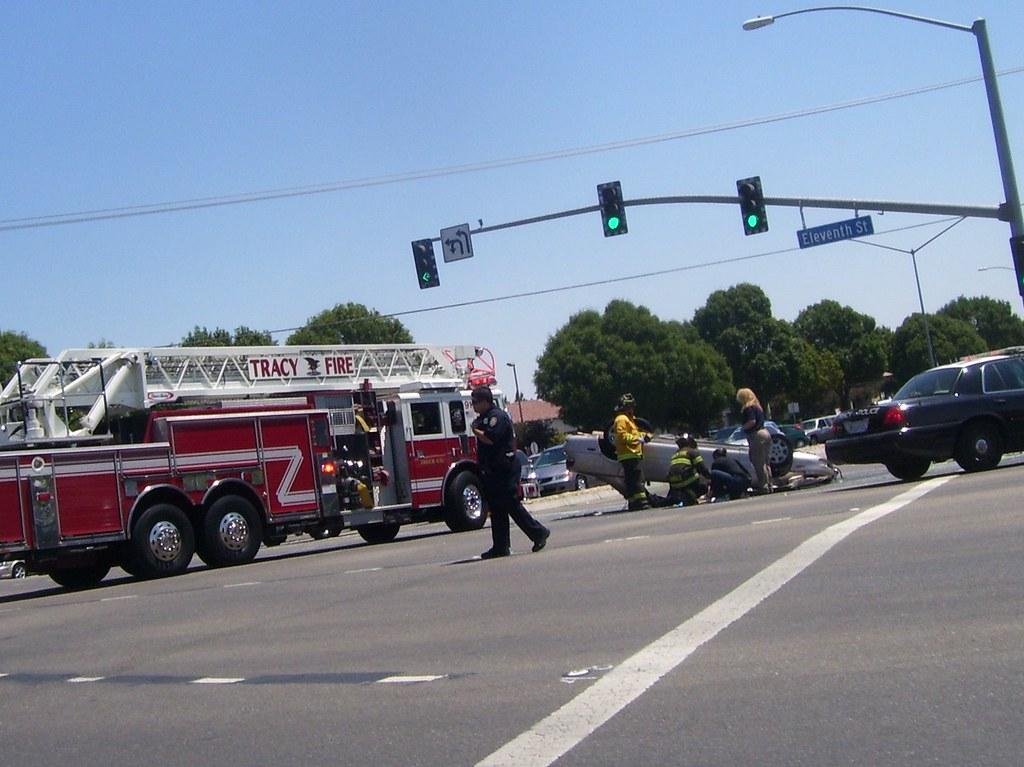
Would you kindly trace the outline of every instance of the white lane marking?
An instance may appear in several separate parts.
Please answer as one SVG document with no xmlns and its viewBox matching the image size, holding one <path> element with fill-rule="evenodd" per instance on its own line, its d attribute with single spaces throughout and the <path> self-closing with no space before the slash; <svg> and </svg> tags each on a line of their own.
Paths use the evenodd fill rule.
<svg viewBox="0 0 1024 767">
<path fill-rule="evenodd" d="M 788 516 L 785 517 L 773 518 L 762 520 L 755 520 L 750 524 L 755 525 L 767 524 L 790 520 L 792 518 Z"/>
<path fill-rule="evenodd" d="M 607 539 L 603 542 L 608 543 L 642 540 L 650 538 L 650 536 L 648 535 L 642 535 L 638 536 L 634 536 L 619 538 Z"/>
<path fill-rule="evenodd" d="M 228 684 L 233 684 L 245 681 L 244 678 L 205 677 L 200 679 L 191 680 L 191 684 L 209 684 L 213 685 Z"/>
<path fill-rule="evenodd" d="M 3 678 L 9 676 L 9 674 L 7 673 L 0 672 L 0 678 Z"/>
<path fill-rule="evenodd" d="M 101 598 L 100 602 L 107 602 L 127 600 L 136 599 L 138 595 L 125 595 L 121 596 L 109 597 Z"/>
<path fill-rule="evenodd" d="M 226 589 L 230 588 L 243 587 L 259 585 L 262 583 L 254 580 L 253 582 L 245 582 L 230 584 L 226 584 L 222 587 Z"/>
<path fill-rule="evenodd" d="M 433 681 L 445 678 L 447 675 L 422 675 L 418 676 L 410 675 L 397 675 L 386 677 L 376 681 L 376 684 L 409 684 Z"/>
<path fill-rule="evenodd" d="M 382 567 L 372 567 L 370 568 L 366 568 L 350 570 L 344 571 L 344 574 L 354 574 L 371 572 L 375 572 L 379 571 L 383 569 Z"/>
<path fill-rule="evenodd" d="M 103 676 L 88 677 L 84 676 L 79 676 L 77 677 L 72 677 L 66 680 L 66 682 L 71 683 L 87 683 L 100 681 L 106 678 Z"/>
<path fill-rule="evenodd" d="M 569 751 L 685 660 L 697 649 L 781 588 L 789 581 L 858 529 L 904 507 L 947 482 L 952 475 L 921 483 L 890 500 L 829 527 L 813 536 L 720 599 L 639 651 L 560 708 L 479 762 L 477 767 L 546 767 Z"/>
</svg>

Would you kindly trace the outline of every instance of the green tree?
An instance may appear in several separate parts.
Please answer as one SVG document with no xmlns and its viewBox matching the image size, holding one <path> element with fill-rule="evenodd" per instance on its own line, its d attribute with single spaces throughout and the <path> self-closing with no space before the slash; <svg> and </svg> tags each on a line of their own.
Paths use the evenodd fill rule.
<svg viewBox="0 0 1024 767">
<path fill-rule="evenodd" d="M 611 419 L 614 406 L 621 394 L 629 390 L 638 400 L 638 413 L 660 427 L 678 429 L 682 427 L 703 430 L 727 403 L 732 393 L 732 384 L 725 359 L 700 339 L 692 327 L 684 323 L 660 320 L 646 308 L 621 300 L 609 302 L 603 314 L 590 310 L 576 314 L 550 338 L 539 360 L 534 382 L 539 396 L 560 406 L 565 420 L 587 429 L 602 428 Z"/>
<path fill-rule="evenodd" d="M 702 338 L 726 358 L 737 386 L 751 387 L 763 403 L 778 407 L 803 385 L 801 370 L 805 368 L 806 347 L 791 325 L 772 316 L 770 301 L 759 286 L 748 283 L 742 283 L 728 289 L 712 292 L 704 305 L 695 312 L 693 324 Z"/>
<path fill-rule="evenodd" d="M 874 318 L 856 311 L 833 300 L 824 300 L 801 311 L 793 324 L 797 332 L 814 347 L 830 351 L 839 364 L 842 374 L 835 392 L 839 401 L 845 405 L 850 399 L 850 388 L 855 384 L 881 378 L 888 364 L 889 339 L 887 330 L 877 328 Z"/>
<path fill-rule="evenodd" d="M 371 310 L 361 304 L 351 302 L 337 305 L 310 318 L 303 327 L 290 335 L 285 342 L 289 345 L 342 344 L 392 344 L 413 342 L 411 334 L 399 320 L 384 316 L 375 310 Z"/>
<path fill-rule="evenodd" d="M 972 326 L 988 345 L 988 350 L 995 350 L 1011 346 L 1024 345 L 1024 320 L 1014 314 L 1008 302 L 986 297 L 968 297 L 960 296 L 939 309 L 937 314 L 965 321 Z"/>
<path fill-rule="evenodd" d="M 47 357 L 46 348 L 20 331 L 0 331 L 0 388 L 6 385 L 9 380 L 15 375 L 16 363 L 31 358 Z"/>
<path fill-rule="evenodd" d="M 928 315 L 928 326 L 937 365 L 954 361 L 965 355 L 981 353 L 987 350 L 988 345 L 968 322 L 943 315 Z M 931 367 L 929 356 L 923 316 L 919 312 L 906 318 L 894 334 L 892 352 L 892 371 L 898 383 L 902 384 L 915 374 Z"/>
<path fill-rule="evenodd" d="M 268 331 L 257 331 L 245 326 L 240 326 L 232 333 L 220 327 L 211 330 L 197 325 L 181 340 L 181 345 L 187 347 L 251 346 L 261 346 L 274 345 L 271 335 Z"/>
</svg>

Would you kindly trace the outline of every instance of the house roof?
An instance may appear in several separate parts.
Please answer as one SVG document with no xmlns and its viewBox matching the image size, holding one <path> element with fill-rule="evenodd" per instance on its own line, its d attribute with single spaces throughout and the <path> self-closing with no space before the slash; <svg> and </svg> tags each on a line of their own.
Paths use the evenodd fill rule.
<svg viewBox="0 0 1024 767">
<path fill-rule="evenodd" d="M 536 400 L 509 401 L 508 406 L 509 413 L 514 423 L 521 423 L 535 421 L 545 421 L 556 420 L 560 418 L 560 410 L 558 406 L 543 400 L 535 399 Z"/>
</svg>

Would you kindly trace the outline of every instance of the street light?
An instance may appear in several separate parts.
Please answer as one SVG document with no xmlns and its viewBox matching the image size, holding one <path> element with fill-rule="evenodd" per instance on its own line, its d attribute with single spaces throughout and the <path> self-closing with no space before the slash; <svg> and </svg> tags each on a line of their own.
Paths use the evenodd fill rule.
<svg viewBox="0 0 1024 767">
<path fill-rule="evenodd" d="M 1024 236 L 1024 223 L 1007 134 L 987 32 L 985 19 L 978 18 L 969 26 L 901 12 L 865 6 L 823 6 L 752 18 L 743 23 L 743 30 L 752 30 L 767 26 L 784 17 L 813 12 L 837 10 L 861 11 L 880 14 L 924 23 L 973 34 L 977 41 L 1005 198 L 1001 219 L 1010 222 L 1012 255 L 1015 240 L 1019 244 Z M 1022 275 L 1018 275 L 1018 291 L 1024 299 L 1024 284 L 1021 280 Z"/>
<path fill-rule="evenodd" d="M 511 362 L 505 364 L 513 369 L 515 387 L 516 391 L 515 396 L 518 403 L 518 406 L 520 418 L 520 424 L 525 423 L 524 421 L 522 405 L 522 400 L 519 388 L 516 364 Z"/>
</svg>

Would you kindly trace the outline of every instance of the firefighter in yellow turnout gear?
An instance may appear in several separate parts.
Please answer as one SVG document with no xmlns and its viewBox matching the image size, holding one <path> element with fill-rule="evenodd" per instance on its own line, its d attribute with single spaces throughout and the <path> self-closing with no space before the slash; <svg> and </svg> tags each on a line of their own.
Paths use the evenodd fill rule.
<svg viewBox="0 0 1024 767">
<path fill-rule="evenodd" d="M 642 465 L 644 443 L 650 440 L 650 435 L 640 430 L 635 419 L 635 400 L 631 394 L 627 393 L 620 398 L 612 428 L 617 461 L 623 466 L 628 510 L 649 509 L 650 505 L 647 496 Z"/>
<path fill-rule="evenodd" d="M 696 505 L 700 496 L 705 494 L 711 477 L 697 446 L 696 440 L 685 433 L 676 440 L 678 449 L 670 459 L 668 478 L 670 489 L 668 500 L 670 504 L 678 506 Z"/>
</svg>

